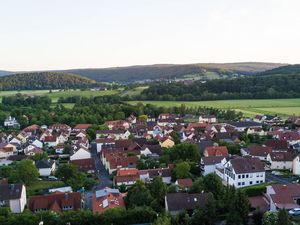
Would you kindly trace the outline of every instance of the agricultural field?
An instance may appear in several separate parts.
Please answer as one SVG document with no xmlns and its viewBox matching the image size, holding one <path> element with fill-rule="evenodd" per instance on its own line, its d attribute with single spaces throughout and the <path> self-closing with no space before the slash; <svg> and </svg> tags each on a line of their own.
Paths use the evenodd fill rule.
<svg viewBox="0 0 300 225">
<path fill-rule="evenodd" d="M 9 96 L 14 95 L 18 93 L 29 96 L 40 96 L 45 95 L 49 96 L 52 100 L 52 103 L 56 103 L 60 96 L 61 97 L 80 96 L 87 97 L 91 97 L 109 95 L 117 94 L 122 90 L 114 90 L 98 91 L 94 91 L 88 90 L 84 91 L 78 90 L 65 90 L 67 91 L 61 90 L 52 90 L 51 94 L 49 90 L 25 90 L 23 91 L 0 91 L 0 99 L 4 96 Z"/>
<path fill-rule="evenodd" d="M 227 100 L 205 101 L 186 102 L 182 101 L 144 101 L 141 103 L 147 104 L 147 103 L 166 107 L 179 106 L 184 103 L 188 107 L 199 107 L 197 106 L 206 107 L 210 107 L 224 109 L 233 109 L 239 111 L 241 111 L 244 115 L 248 117 L 252 117 L 257 114 L 269 114 L 273 115 L 276 114 L 285 118 L 289 115 L 295 114 L 300 116 L 300 98 L 296 99 L 266 99 L 244 100 Z M 130 101 L 129 104 L 135 104 L 140 101 Z"/>
<path fill-rule="evenodd" d="M 140 87 L 136 87 L 129 90 L 124 91 L 121 93 L 120 94 L 121 97 L 128 96 L 132 97 L 141 94 L 142 91 L 148 88 L 148 86 L 138 86 Z"/>
</svg>

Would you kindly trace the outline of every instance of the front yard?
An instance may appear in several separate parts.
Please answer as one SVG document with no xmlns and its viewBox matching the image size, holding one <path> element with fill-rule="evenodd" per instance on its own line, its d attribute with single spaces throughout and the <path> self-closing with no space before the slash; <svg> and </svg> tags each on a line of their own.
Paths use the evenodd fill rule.
<svg viewBox="0 0 300 225">
<path fill-rule="evenodd" d="M 56 188 L 65 186 L 64 182 L 60 181 L 53 181 L 44 180 L 40 181 L 35 181 L 31 184 L 27 186 L 27 196 L 29 196 L 41 194 L 45 193 L 49 188 Z"/>
</svg>

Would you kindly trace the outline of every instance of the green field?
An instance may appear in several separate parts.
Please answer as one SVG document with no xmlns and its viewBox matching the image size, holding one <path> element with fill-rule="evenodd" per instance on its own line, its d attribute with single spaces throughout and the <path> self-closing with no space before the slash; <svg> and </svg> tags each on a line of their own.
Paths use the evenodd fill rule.
<svg viewBox="0 0 300 225">
<path fill-rule="evenodd" d="M 65 186 L 65 184 L 61 181 L 52 181 L 45 180 L 41 181 L 35 181 L 27 187 L 27 195 L 29 196 L 39 194 L 45 189 L 56 188 Z"/>
<path fill-rule="evenodd" d="M 88 90 L 84 91 L 78 90 L 53 90 L 51 94 L 48 90 L 34 90 L 14 91 L 0 91 L 0 98 L 3 96 L 9 96 L 14 95 L 18 93 L 29 96 L 40 96 L 44 95 L 49 96 L 52 100 L 53 103 L 56 103 L 59 98 L 62 97 L 80 96 L 87 97 L 91 97 L 109 95 L 118 94 L 118 93 L 123 90 L 119 89 L 121 90 L 114 90 L 98 91 L 94 91 Z"/>
<path fill-rule="evenodd" d="M 141 94 L 142 91 L 148 88 L 148 86 L 138 86 L 140 87 L 136 87 L 129 90 L 127 90 L 121 93 L 120 94 L 121 97 L 128 96 L 132 97 Z"/>
<path fill-rule="evenodd" d="M 144 101 L 141 103 L 147 104 L 147 103 L 166 107 L 179 106 L 184 103 L 188 107 L 199 107 L 197 106 L 206 107 L 210 107 L 224 109 L 232 109 L 243 112 L 244 115 L 247 116 L 252 117 L 257 114 L 270 114 L 272 115 L 277 114 L 281 116 L 286 117 L 293 114 L 300 115 L 300 99 L 258 99 L 254 100 L 228 100 L 206 101 L 185 102 L 181 101 Z M 140 101 L 130 101 L 129 104 L 135 104 Z"/>
</svg>

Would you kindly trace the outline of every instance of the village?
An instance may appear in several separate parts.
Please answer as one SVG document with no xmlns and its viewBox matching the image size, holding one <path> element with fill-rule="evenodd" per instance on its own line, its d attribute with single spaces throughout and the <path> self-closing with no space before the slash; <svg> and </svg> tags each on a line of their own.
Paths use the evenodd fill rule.
<svg viewBox="0 0 300 225">
<path fill-rule="evenodd" d="M 1 207 L 9 207 L 12 213 L 21 213 L 27 208 L 33 212 L 47 211 L 60 212 L 83 209 L 91 210 L 95 214 L 100 214 L 109 209 L 127 207 L 124 199 L 129 188 L 138 182 L 150 183 L 157 177 L 161 177 L 163 182 L 169 187 L 164 199 L 164 209 L 172 215 L 185 211 L 191 212 L 206 200 L 208 194 L 202 191 L 198 193 L 191 193 L 191 188 L 197 178 L 214 174 L 220 178 L 224 186 L 233 186 L 237 189 L 248 189 L 248 199 L 253 211 L 259 208 L 263 213 L 269 211 L 276 211 L 281 209 L 292 210 L 300 207 L 300 198 L 295 198 L 300 191 L 299 179 L 300 171 L 300 119 L 296 116 L 291 116 L 285 121 L 276 116 L 264 115 L 258 115 L 251 119 L 218 123 L 218 118 L 213 115 L 201 115 L 193 122 L 186 121 L 186 118 L 176 114 L 162 113 L 156 118 L 150 115 L 136 116 L 132 115 L 125 120 L 106 121 L 101 130 L 95 130 L 95 139 L 91 139 L 88 135 L 88 130 L 94 125 L 90 124 L 78 124 L 73 128 L 65 124 L 53 124 L 49 126 L 31 125 L 19 131 L 8 134 L 3 131 L 0 135 L 0 170 L 29 160 L 39 172 L 35 182 L 50 182 L 65 181 L 56 188 L 45 188 L 37 193 L 28 193 L 28 186 L 24 183 L 10 183 L 8 177 L 0 177 L 0 199 Z M 192 172 L 190 167 L 187 172 L 179 169 L 187 160 L 189 156 L 177 163 L 163 159 L 168 151 L 177 147 L 189 151 L 191 145 L 200 156 Z M 79 187 L 75 185 L 66 185 L 68 178 L 61 175 L 69 169 L 69 165 L 93 181 L 89 188 Z M 20 126 L 14 117 L 8 117 L 4 122 L 4 127 L 20 128 Z"/>
</svg>

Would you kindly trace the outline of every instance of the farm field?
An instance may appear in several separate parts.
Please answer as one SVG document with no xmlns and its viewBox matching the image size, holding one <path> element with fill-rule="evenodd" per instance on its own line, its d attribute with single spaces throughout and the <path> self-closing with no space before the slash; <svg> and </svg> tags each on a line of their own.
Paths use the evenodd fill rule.
<svg viewBox="0 0 300 225">
<path fill-rule="evenodd" d="M 3 96 L 9 96 L 14 95 L 18 93 L 25 95 L 32 96 L 40 96 L 45 95 L 49 96 L 52 100 L 52 103 L 56 103 L 60 96 L 61 97 L 79 96 L 88 97 L 93 97 L 98 96 L 111 95 L 119 93 L 122 90 L 115 90 L 97 91 L 93 91 L 89 90 L 85 91 L 77 90 L 69 90 L 63 91 L 53 90 L 51 94 L 48 90 L 25 90 L 23 91 L 0 91 L 0 101 Z"/>
<path fill-rule="evenodd" d="M 252 117 L 257 114 L 270 114 L 272 115 L 277 114 L 283 117 L 286 117 L 293 114 L 300 115 L 300 98 L 295 99 L 266 99 L 244 100 L 227 100 L 205 101 L 186 102 L 182 101 L 142 101 L 143 104 L 147 104 L 147 103 L 165 107 L 179 106 L 184 103 L 188 107 L 199 107 L 197 106 L 206 107 L 211 107 L 223 109 L 233 109 L 242 112 L 245 116 Z M 135 104 L 140 101 L 130 101 L 129 104 Z"/>
<path fill-rule="evenodd" d="M 140 87 L 136 87 L 129 90 L 127 90 L 121 93 L 120 94 L 121 97 L 128 96 L 133 97 L 131 96 L 136 96 L 140 94 L 141 94 L 142 91 L 148 88 L 148 86 L 138 86 Z"/>
</svg>

